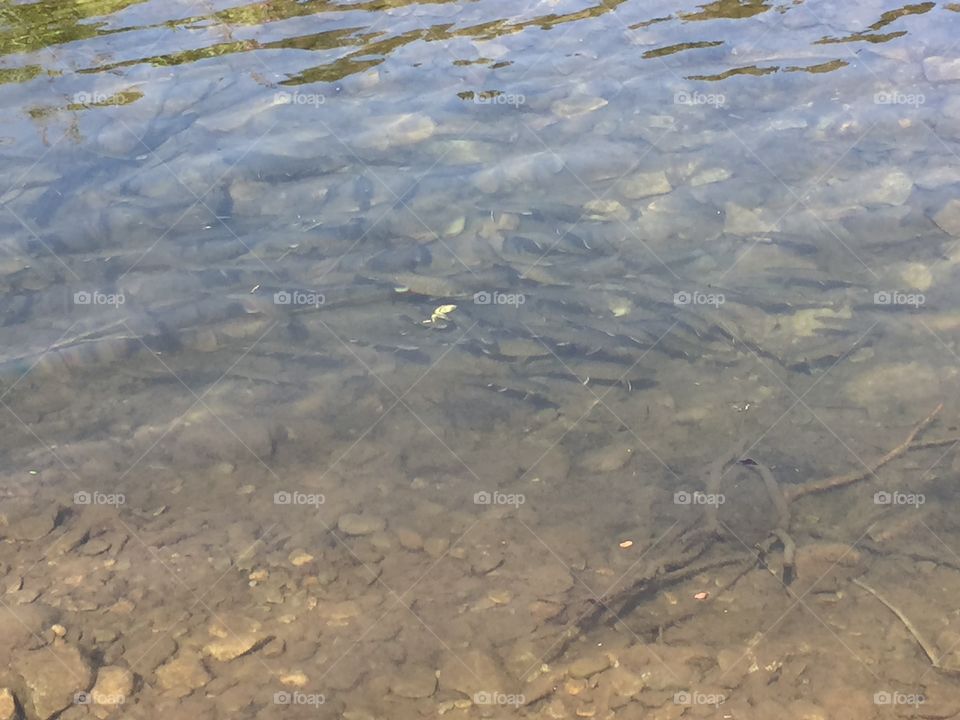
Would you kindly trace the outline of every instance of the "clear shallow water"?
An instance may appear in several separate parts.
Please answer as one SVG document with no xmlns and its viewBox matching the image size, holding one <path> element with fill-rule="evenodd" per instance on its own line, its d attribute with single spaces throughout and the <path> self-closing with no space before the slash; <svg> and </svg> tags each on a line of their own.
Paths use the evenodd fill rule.
<svg viewBox="0 0 960 720">
<path fill-rule="evenodd" d="M 147 3 L 0 4 L 3 300 L 1 398 L 5 408 L 4 609 L 15 637 L 0 677 L 30 717 L 103 711 L 72 699 L 115 666 L 129 717 L 321 715 L 353 717 L 480 716 L 492 709 L 527 716 L 693 716 L 710 695 L 733 717 L 769 716 L 774 701 L 796 716 L 884 717 L 883 698 L 920 697 L 946 715 L 957 696 L 954 676 L 935 670 L 902 623 L 850 578 L 860 576 L 916 622 L 946 667 L 955 648 L 952 445 L 914 450 L 852 487 L 794 500 L 789 530 L 798 547 L 798 579 L 788 591 L 766 569 L 722 566 L 667 581 L 660 575 L 687 566 L 676 530 L 698 522 L 705 467 L 734 448 L 772 467 L 782 486 L 869 468 L 941 400 L 948 400 L 928 436 L 950 437 L 956 376 L 957 101 L 957 10 L 951 5 L 714 3 L 709 5 L 435 3 L 199 5 Z M 695 556 L 706 564 L 747 552 L 776 529 L 775 511 L 756 476 L 740 466 L 724 467 L 721 537 Z M 564 631 L 590 600 L 613 593 L 623 622 L 591 626 L 559 656 Z M 30 687 L 55 658 L 65 668 L 47 702 Z M 614 593 L 650 575 L 633 603 Z M 770 676 L 755 690 L 754 665 Z M 769 561 L 779 575 L 780 544 Z"/>
</svg>

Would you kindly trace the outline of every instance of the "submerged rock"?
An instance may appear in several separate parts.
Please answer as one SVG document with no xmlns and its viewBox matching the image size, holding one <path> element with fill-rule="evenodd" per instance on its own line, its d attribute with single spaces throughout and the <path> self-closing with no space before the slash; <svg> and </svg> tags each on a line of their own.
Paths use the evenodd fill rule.
<svg viewBox="0 0 960 720">
<path fill-rule="evenodd" d="M 427 666 L 414 664 L 402 667 L 390 681 L 390 692 L 401 697 L 414 699 L 430 697 L 435 692 L 437 684 L 436 672 Z"/>
<path fill-rule="evenodd" d="M 532 184 L 546 181 L 564 168 L 564 160 L 558 155 L 549 151 L 545 151 L 506 159 L 497 165 L 478 171 L 471 179 L 474 186 L 485 193 L 493 193 L 514 188 L 523 184 Z"/>
<path fill-rule="evenodd" d="M 960 57 L 954 58 L 949 58 L 942 56 L 931 56 L 923 60 L 923 68 L 924 74 L 927 80 L 934 83 L 960 80 Z"/>
<path fill-rule="evenodd" d="M 125 704 L 133 691 L 134 677 L 129 669 L 119 666 L 104 666 L 98 670 L 95 684 L 91 693 L 91 701 L 98 705 L 115 706 Z"/>
<path fill-rule="evenodd" d="M 608 101 L 600 97 L 584 95 L 578 95 L 554 102 L 550 110 L 556 115 L 563 118 L 569 118 L 595 111 L 607 105 Z"/>
<path fill-rule="evenodd" d="M 709 168 L 701 171 L 694 175 L 690 180 L 690 186 L 696 187 L 723 181 L 730 178 L 733 174 L 725 168 Z"/>
<path fill-rule="evenodd" d="M 910 288 L 919 290 L 924 292 L 930 289 L 933 283 L 933 276 L 929 267 L 921 263 L 909 263 L 901 273 L 901 278 Z"/>
<path fill-rule="evenodd" d="M 777 228 L 773 220 L 767 220 L 763 211 L 759 209 L 752 210 L 732 202 L 728 202 L 725 206 L 725 213 L 724 232 L 733 235 L 749 235 L 772 232 Z"/>
<path fill-rule="evenodd" d="M 0 688 L 0 720 L 15 720 L 20 716 L 17 708 L 16 699 L 10 689 L 6 688 Z"/>
<path fill-rule="evenodd" d="M 853 185 L 857 188 L 856 199 L 859 203 L 864 205 L 881 204 L 897 206 L 903 204 L 909 197 L 913 188 L 913 180 L 900 169 L 872 171 L 854 179 Z"/>
<path fill-rule="evenodd" d="M 369 535 L 383 530 L 386 526 L 386 522 L 381 518 L 370 515 L 364 515 L 353 513 L 346 513 L 339 518 L 338 523 L 338 529 L 342 532 L 348 535 L 357 536 Z"/>
<path fill-rule="evenodd" d="M 441 664 L 439 677 L 441 689 L 453 690 L 472 697 L 477 693 L 503 693 L 510 692 L 505 674 L 497 661 L 489 655 L 479 650 L 473 649 L 455 655 L 448 655 Z"/>
<path fill-rule="evenodd" d="M 636 174 L 625 180 L 620 184 L 621 193 L 628 199 L 638 199 L 668 193 L 673 189 L 664 171 L 656 171 Z"/>
<path fill-rule="evenodd" d="M 595 220 L 618 220 L 625 221 L 630 218 L 630 213 L 621 203 L 615 200 L 609 200 L 598 199 L 587 202 L 584 206 L 585 214 L 588 219 Z"/>
<path fill-rule="evenodd" d="M 951 199 L 932 218 L 935 223 L 942 229 L 949 234 L 956 237 L 960 236 L 960 200 L 956 199 Z"/>
<path fill-rule="evenodd" d="M 185 697 L 195 690 L 204 686 L 211 680 L 211 676 L 197 655 L 190 652 L 184 652 L 156 670 L 156 674 L 160 686 L 176 697 Z"/>
<path fill-rule="evenodd" d="M 19 515 L 0 513 L 0 537 L 18 541 L 34 541 L 43 538 L 54 529 L 59 512 L 59 507 L 49 507 L 36 513 L 25 513 Z"/>
<path fill-rule="evenodd" d="M 396 147 L 418 143 L 431 137 L 436 129 L 436 123 L 426 115 L 413 113 L 398 115 L 374 119 L 375 127 L 359 134 L 354 140 L 355 146 L 366 149 L 385 150 Z"/>
<path fill-rule="evenodd" d="M 252 632 L 232 633 L 226 637 L 219 638 L 207 644 L 204 648 L 205 653 L 222 662 L 227 662 L 242 656 L 250 652 L 269 641 L 270 637 Z"/>
<path fill-rule="evenodd" d="M 75 694 L 86 691 L 90 686 L 93 679 L 93 673 L 90 665 L 76 647 L 58 641 L 54 645 L 27 652 L 17 664 L 18 670 L 29 693 L 29 704 L 33 710 L 32 716 L 45 720 L 54 716 L 73 703 Z"/>
</svg>

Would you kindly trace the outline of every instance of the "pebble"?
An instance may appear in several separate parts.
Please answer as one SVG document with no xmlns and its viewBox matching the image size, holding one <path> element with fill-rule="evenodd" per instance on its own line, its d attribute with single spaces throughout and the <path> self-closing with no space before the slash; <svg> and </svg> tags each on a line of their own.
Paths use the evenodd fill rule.
<svg viewBox="0 0 960 720">
<path fill-rule="evenodd" d="M 604 654 L 597 654 L 579 658 L 570 665 L 569 672 L 574 677 L 585 678 L 603 671 L 610 667 L 610 660 L 608 656 Z"/>
<path fill-rule="evenodd" d="M 398 115 L 376 118 L 371 121 L 372 129 L 361 133 L 355 138 L 356 147 L 374 149 L 383 151 L 391 148 L 419 143 L 433 135 L 436 129 L 436 123 L 426 115 L 415 113 L 407 113 Z"/>
<path fill-rule="evenodd" d="M 586 203 L 584 206 L 585 213 L 588 219 L 593 220 L 620 220 L 625 221 L 630 219 L 630 212 L 619 202 L 615 200 L 610 200 L 596 199 Z"/>
<path fill-rule="evenodd" d="M 75 693 L 85 691 L 90 687 L 93 679 L 93 673 L 90 665 L 76 647 L 58 641 L 52 645 L 25 653 L 17 664 L 19 672 L 29 693 L 29 702 L 33 709 L 33 716 L 45 720 L 54 716 L 65 708 L 72 704 Z"/>
<path fill-rule="evenodd" d="M 120 705 L 125 703 L 133 691 L 134 678 L 133 674 L 129 669 L 119 666 L 103 666 L 98 670 L 95 684 L 91 693 L 93 701 L 100 705 Z"/>
<path fill-rule="evenodd" d="M 16 703 L 16 699 L 11 690 L 7 688 L 0 688 L 0 720 L 16 720 L 18 713 Z"/>
<path fill-rule="evenodd" d="M 540 598 L 558 595 L 567 591 L 575 584 L 571 573 L 558 563 L 546 563 L 530 569 L 527 575 L 527 582 Z"/>
<path fill-rule="evenodd" d="M 324 608 L 325 614 L 329 620 L 334 623 L 342 623 L 350 620 L 360 615 L 360 606 L 354 601 L 349 600 L 330 604 Z"/>
<path fill-rule="evenodd" d="M 401 528 L 396 530 L 397 540 L 403 548 L 410 551 L 418 551 L 424 548 L 424 541 L 421 535 L 415 531 L 407 528 Z"/>
<path fill-rule="evenodd" d="M 353 536 L 360 536 L 372 534 L 383 530 L 386 526 L 386 522 L 381 518 L 371 515 L 351 513 L 346 513 L 339 518 L 338 523 L 338 529 L 345 534 Z"/>
<path fill-rule="evenodd" d="M 931 168 L 924 172 L 917 177 L 915 181 L 916 185 L 926 190 L 937 189 L 946 185 L 960 183 L 960 168 L 945 166 Z"/>
<path fill-rule="evenodd" d="M 275 658 L 280 656 L 286 651 L 286 643 L 284 639 L 280 638 L 273 638 L 263 647 L 262 652 L 263 656 L 267 658 Z"/>
<path fill-rule="evenodd" d="M 923 71 L 927 80 L 934 83 L 960 80 L 960 58 L 949 58 L 942 56 L 932 56 L 924 59 L 923 64 Z"/>
<path fill-rule="evenodd" d="M 79 554 L 90 557 L 98 555 L 103 553 L 110 549 L 111 543 L 105 539 L 99 538 L 95 538 L 80 546 L 79 550 Z"/>
<path fill-rule="evenodd" d="M 931 271 L 926 265 L 919 263 L 911 263 L 902 271 L 901 276 L 902 280 L 911 288 L 925 292 L 930 289 L 933 283 L 933 277 Z"/>
<path fill-rule="evenodd" d="M 204 648 L 205 653 L 222 662 L 227 662 L 249 653 L 269 640 L 269 638 L 250 632 L 232 633 L 227 637 L 215 640 L 207 644 Z"/>
<path fill-rule="evenodd" d="M 702 171 L 694 175 L 690 180 L 691 187 L 698 187 L 704 185 L 723 181 L 728 179 L 732 176 L 731 172 L 723 168 L 710 168 Z"/>
<path fill-rule="evenodd" d="M 897 206 L 902 205 L 909 197 L 913 188 L 913 181 L 906 173 L 898 169 L 889 170 L 877 169 L 866 173 L 861 177 L 855 178 L 851 183 L 857 190 L 855 196 L 856 201 L 863 205 L 879 204 Z"/>
<path fill-rule="evenodd" d="M 641 675 L 635 673 L 624 667 L 613 667 L 603 675 L 603 679 L 608 683 L 613 691 L 618 695 L 622 697 L 632 697 L 644 689 L 645 683 Z"/>
<path fill-rule="evenodd" d="M 157 669 L 156 673 L 160 686 L 178 698 L 187 696 L 195 690 L 204 686 L 211 680 L 211 676 L 197 655 L 191 652 L 183 652 L 172 660 Z"/>
<path fill-rule="evenodd" d="M 314 556 L 304 550 L 294 550 L 288 557 L 289 562 L 296 567 L 299 567 L 308 564 L 314 560 Z"/>
<path fill-rule="evenodd" d="M 563 610 L 565 606 L 559 603 L 542 600 L 536 600 L 529 604 L 528 609 L 532 617 L 538 621 L 545 621 L 558 616 Z"/>
<path fill-rule="evenodd" d="M 499 164 L 479 171 L 472 176 L 471 181 L 481 192 L 490 193 L 511 189 L 521 185 L 545 182 L 564 168 L 564 161 L 560 156 L 550 151 L 544 151 L 525 155 L 510 157 Z"/>
<path fill-rule="evenodd" d="M 672 187 L 664 171 L 637 173 L 621 183 L 620 187 L 622 195 L 629 199 L 641 199 L 647 197 L 659 195 L 671 192 Z"/>
<path fill-rule="evenodd" d="M 280 683 L 289 687 L 303 687 L 310 681 L 307 675 L 301 671 L 294 671 L 281 675 L 279 678 Z"/>
<path fill-rule="evenodd" d="M 423 665 L 414 664 L 405 666 L 391 679 L 389 687 L 393 694 L 401 697 L 413 699 L 429 697 L 434 694 L 437 684 L 437 676 L 435 670 Z"/>
<path fill-rule="evenodd" d="M 551 107 L 551 111 L 556 115 L 563 118 L 569 118 L 595 111 L 607 105 L 608 101 L 600 97 L 585 95 L 579 95 L 554 102 Z"/>
<path fill-rule="evenodd" d="M 580 460 L 580 464 L 584 470 L 597 473 L 604 473 L 616 471 L 625 467 L 632 457 L 632 447 L 625 443 L 617 443 L 586 453 Z"/>
<path fill-rule="evenodd" d="M 449 223 L 443 231 L 443 235 L 446 237 L 454 237 L 458 235 L 464 230 L 466 222 L 466 216 L 460 216 Z"/>
<path fill-rule="evenodd" d="M 484 575 L 491 572 L 500 566 L 504 561 L 503 553 L 484 550 L 482 551 L 477 551 L 471 555 L 470 569 L 473 574 L 478 575 Z"/>
<path fill-rule="evenodd" d="M 153 670 L 169 659 L 177 651 L 177 642 L 168 635 L 163 635 L 158 638 L 152 634 L 134 637 L 129 643 L 123 658 L 129 665 L 137 667 L 139 672 L 144 673 L 148 670 Z M 148 648 L 144 652 L 143 648 Z"/>
<path fill-rule="evenodd" d="M 955 237 L 960 237 L 960 199 L 951 199 L 933 216 L 933 220 L 942 230 Z"/>
<path fill-rule="evenodd" d="M 504 589 L 494 589 L 487 594 L 487 598 L 496 605 L 504 605 L 509 604 L 513 597 L 512 593 L 508 590 Z"/>
<path fill-rule="evenodd" d="M 445 538 L 436 537 L 427 539 L 424 543 L 424 550 L 429 556 L 436 559 L 446 553 L 450 545 L 449 539 Z"/>
<path fill-rule="evenodd" d="M 472 698 L 477 692 L 498 693 L 510 692 L 510 686 L 500 665 L 493 657 L 477 649 L 469 649 L 465 651 L 447 655 L 441 665 L 439 675 L 439 681 L 441 689 L 457 691 Z"/>
<path fill-rule="evenodd" d="M 556 691 L 558 687 L 558 678 L 555 673 L 549 673 L 537 677 L 528 683 L 523 689 L 524 704 L 528 705 L 538 701 L 546 697 Z"/>
<path fill-rule="evenodd" d="M 724 225 L 724 233 L 741 236 L 772 232 L 775 228 L 775 224 L 765 219 L 760 210 L 751 210 L 732 202 L 727 202 L 724 207 L 725 220 Z"/>
</svg>

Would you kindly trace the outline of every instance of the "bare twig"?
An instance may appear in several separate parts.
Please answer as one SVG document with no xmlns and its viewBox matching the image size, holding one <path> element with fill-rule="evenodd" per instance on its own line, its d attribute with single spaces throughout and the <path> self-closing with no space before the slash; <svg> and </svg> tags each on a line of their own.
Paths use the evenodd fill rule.
<svg viewBox="0 0 960 720">
<path fill-rule="evenodd" d="M 842 475 L 831 477 L 794 486 L 788 489 L 786 496 L 789 502 L 806 495 L 852 484 L 862 480 L 873 474 L 882 467 L 905 453 L 911 446 L 918 434 L 926 428 L 943 408 L 943 404 L 939 403 L 931 413 L 913 428 L 905 440 L 867 468 Z"/>
<path fill-rule="evenodd" d="M 941 667 L 934 647 L 921 635 L 919 631 L 900 609 L 895 606 L 877 591 L 858 578 L 856 578 L 851 581 L 871 594 L 880 602 L 896 615 L 920 646 L 934 668 L 939 668 Z"/>
</svg>

